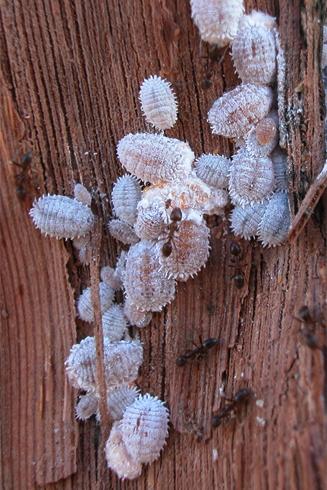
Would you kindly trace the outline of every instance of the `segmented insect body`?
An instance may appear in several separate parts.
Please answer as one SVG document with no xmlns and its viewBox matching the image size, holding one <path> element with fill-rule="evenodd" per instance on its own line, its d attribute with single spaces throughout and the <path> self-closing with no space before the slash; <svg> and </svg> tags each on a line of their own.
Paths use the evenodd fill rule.
<svg viewBox="0 0 327 490">
<path fill-rule="evenodd" d="M 124 285 L 127 296 L 133 305 L 141 311 L 161 311 L 163 307 L 174 299 L 175 293 L 175 280 L 166 276 L 160 267 L 159 258 L 159 252 L 156 245 L 147 241 L 142 241 L 131 247 L 128 253 L 126 264 L 126 271 L 124 277 Z"/>
<path fill-rule="evenodd" d="M 103 335 L 107 337 L 111 341 L 117 341 L 122 339 L 127 329 L 128 325 L 127 319 L 124 314 L 122 306 L 115 304 L 105 311 L 102 317 Z"/>
<path fill-rule="evenodd" d="M 99 401 L 97 396 L 93 393 L 88 393 L 80 397 L 75 409 L 76 419 L 84 421 L 97 413 Z"/>
<path fill-rule="evenodd" d="M 129 245 L 137 243 L 139 241 L 139 237 L 135 233 L 133 227 L 127 223 L 118 219 L 111 219 L 108 223 L 108 229 L 112 237 L 124 244 Z"/>
<path fill-rule="evenodd" d="M 109 266 L 105 266 L 101 268 L 101 271 L 100 276 L 102 281 L 109 285 L 112 289 L 116 290 L 120 290 L 122 287 L 122 283 L 121 279 L 117 273 L 116 270 Z"/>
<path fill-rule="evenodd" d="M 127 295 L 125 300 L 124 307 L 124 313 L 128 320 L 131 325 L 140 328 L 142 328 L 148 325 L 151 321 L 152 317 L 152 313 L 150 312 L 145 312 L 140 310 L 133 304 L 132 304 Z"/>
<path fill-rule="evenodd" d="M 278 117 L 276 112 L 273 112 L 265 118 L 260 121 L 249 133 L 246 138 L 245 143 L 246 148 L 249 153 L 255 156 L 265 156 L 270 155 L 278 143 Z"/>
<path fill-rule="evenodd" d="M 198 178 L 202 180 L 208 185 L 215 188 L 219 189 L 223 189 L 228 187 L 229 172 L 231 163 L 231 160 L 226 157 L 220 155 L 202 154 L 196 161 L 195 171 Z"/>
<path fill-rule="evenodd" d="M 105 373 L 107 388 L 113 387 L 125 383 L 131 383 L 135 381 L 138 375 L 138 370 L 143 360 L 143 349 L 142 345 L 138 340 L 128 341 L 111 342 L 104 336 L 104 357 Z M 94 337 L 85 337 L 80 343 L 73 345 L 66 361 L 66 371 L 70 382 L 74 387 L 91 392 L 97 392 L 96 365 L 96 346 Z"/>
<path fill-rule="evenodd" d="M 85 186 L 79 183 L 76 183 L 74 187 L 74 196 L 76 200 L 90 207 L 92 201 L 92 197 L 90 193 L 86 188 Z"/>
<path fill-rule="evenodd" d="M 260 222 L 265 212 L 266 207 L 267 203 L 266 202 L 260 203 L 249 205 L 242 207 L 236 207 L 232 210 L 231 217 L 231 227 L 234 234 L 243 238 L 249 240 L 257 235 Z"/>
<path fill-rule="evenodd" d="M 34 224 L 43 234 L 58 238 L 73 239 L 85 235 L 90 232 L 95 222 L 95 218 L 90 208 L 75 199 L 69 197 L 58 195 L 44 195 L 34 202 L 29 214 L 32 218 Z"/>
<path fill-rule="evenodd" d="M 134 479 L 140 476 L 142 471 L 142 464 L 132 459 L 127 450 L 122 438 L 121 427 L 121 422 L 114 422 L 107 442 L 105 448 L 106 459 L 109 468 L 116 473 L 119 478 L 124 479 Z"/>
<path fill-rule="evenodd" d="M 77 302 L 77 309 L 79 317 L 83 320 L 87 322 L 94 322 L 94 313 L 93 309 L 92 300 L 91 288 L 89 287 L 84 289 Z M 112 304 L 114 297 L 114 289 L 104 282 L 99 282 L 99 294 L 100 298 L 101 314 L 103 314 Z"/>
<path fill-rule="evenodd" d="M 140 390 L 136 387 L 131 387 L 127 385 L 120 385 L 109 390 L 107 399 L 108 409 L 110 417 L 114 420 L 119 420 L 122 418 L 125 411 L 128 406 L 131 405 L 140 394 Z"/>
<path fill-rule="evenodd" d="M 251 203 L 260 202 L 272 193 L 274 186 L 274 176 L 273 165 L 271 159 L 267 157 L 259 157 L 253 156 L 242 148 L 234 157 L 230 172 L 229 189 L 230 196 L 234 204 L 243 206 Z"/>
<path fill-rule="evenodd" d="M 76 238 L 73 240 L 73 244 L 74 248 L 78 251 L 78 258 L 81 263 L 86 265 L 90 263 L 92 255 L 91 238 L 90 234 L 88 234 L 82 237 Z"/>
<path fill-rule="evenodd" d="M 263 243 L 264 246 L 276 246 L 281 244 L 287 237 L 290 224 L 290 214 L 287 192 L 276 192 L 268 201 L 265 212 L 260 222 L 258 233 L 259 240 Z"/>
<path fill-rule="evenodd" d="M 177 119 L 177 103 L 175 94 L 172 89 L 170 82 L 155 75 L 144 80 L 141 86 L 139 96 L 141 104 L 141 108 L 146 119 L 150 123 L 159 130 L 163 130 L 171 128 L 175 123 Z"/>
<path fill-rule="evenodd" d="M 168 221 L 166 208 L 164 204 L 164 201 L 160 199 L 156 199 L 150 202 L 145 199 L 140 201 L 138 208 L 138 213 L 136 222 L 134 228 L 136 233 L 138 237 L 144 240 L 154 240 L 158 238 L 165 230 Z"/>
<path fill-rule="evenodd" d="M 116 216 L 121 220 L 132 225 L 135 223 L 137 214 L 137 206 L 142 194 L 141 187 L 135 176 L 126 174 L 121 177 L 119 177 L 115 184 L 114 184 L 111 197 L 112 197 L 113 209 Z"/>
<path fill-rule="evenodd" d="M 274 82 L 276 75 L 276 58 L 277 54 L 275 34 L 275 22 L 274 18 L 260 12 L 253 11 L 251 14 L 244 16 L 240 19 L 238 31 L 232 45 L 232 55 L 235 67 L 243 83 L 253 83 L 265 85 Z"/>
<path fill-rule="evenodd" d="M 171 252 L 167 257 L 162 253 L 160 257 L 160 262 L 163 272 L 169 276 L 173 277 L 180 281 L 184 281 L 198 273 L 201 268 L 205 265 L 209 255 L 209 239 L 210 231 L 199 213 L 192 212 L 188 218 L 182 221 L 174 235 L 172 242 Z"/>
<path fill-rule="evenodd" d="M 238 138 L 243 136 L 250 131 L 251 127 L 257 123 L 269 113 L 273 102 L 273 92 L 269 87 L 250 84 L 241 84 L 215 101 L 208 114 L 208 121 L 211 126 L 213 134 L 217 134 L 231 138 Z"/>
<path fill-rule="evenodd" d="M 123 166 L 131 173 L 145 182 L 156 183 L 180 180 L 186 177 L 191 170 L 191 166 L 194 159 L 194 154 L 188 144 L 179 140 L 171 138 L 158 134 L 136 133 L 138 134 L 130 134 L 121 139 L 118 144 L 117 151 L 118 157 Z"/>
<path fill-rule="evenodd" d="M 195 24 L 198 27 L 202 40 L 211 44 L 215 44 L 221 47 L 228 45 L 236 35 L 239 19 L 243 15 L 244 9 L 243 0 L 191 0 L 192 17 Z"/>
<path fill-rule="evenodd" d="M 133 403 L 126 408 L 121 423 L 121 429 L 122 437 L 129 454 L 135 460 L 141 463 L 150 463 L 157 459 L 165 444 L 168 433 L 169 412 L 162 401 L 146 393 L 146 395 L 137 397 Z"/>
<path fill-rule="evenodd" d="M 286 153 L 282 152 L 280 148 L 277 148 L 272 152 L 271 157 L 273 164 L 275 187 L 276 191 L 286 191 L 288 187 L 288 182 L 287 175 L 288 171 L 287 164 L 287 158 Z"/>
</svg>

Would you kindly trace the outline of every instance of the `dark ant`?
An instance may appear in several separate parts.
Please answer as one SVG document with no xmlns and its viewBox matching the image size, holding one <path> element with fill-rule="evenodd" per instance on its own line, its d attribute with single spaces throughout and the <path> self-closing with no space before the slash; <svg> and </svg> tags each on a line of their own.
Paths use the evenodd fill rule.
<svg viewBox="0 0 327 490">
<path fill-rule="evenodd" d="M 230 252 L 233 257 L 234 260 L 232 265 L 237 267 L 236 273 L 230 278 L 234 281 L 234 285 L 239 289 L 243 289 L 245 282 L 245 278 L 243 273 L 239 268 L 239 261 L 241 257 L 242 253 L 242 249 L 240 245 L 236 242 L 232 241 L 230 245 Z"/>
<path fill-rule="evenodd" d="M 225 56 L 227 49 L 227 48 L 224 50 L 222 56 L 221 53 L 221 49 L 216 45 L 214 45 L 209 48 L 207 56 L 203 56 L 207 61 L 206 66 L 206 70 L 205 79 L 202 81 L 201 86 L 204 90 L 211 88 L 211 87 L 213 83 L 211 79 L 213 74 L 212 67 L 215 62 L 219 65 L 221 64 Z M 210 64 L 210 70 L 209 67 L 209 62 Z"/>
<path fill-rule="evenodd" d="M 234 395 L 233 399 L 225 399 L 230 403 L 221 409 L 218 414 L 212 417 L 212 427 L 216 427 L 220 426 L 224 418 L 230 415 L 233 410 L 242 403 L 247 402 L 252 395 L 252 391 L 248 388 L 242 388 Z"/>
<path fill-rule="evenodd" d="M 200 339 L 201 345 L 196 347 L 192 350 L 187 351 L 176 359 L 176 364 L 179 366 L 184 366 L 187 362 L 190 359 L 197 358 L 199 359 L 203 357 L 207 354 L 208 350 L 217 345 L 221 344 L 221 341 L 215 338 L 209 338 L 202 342 L 201 337 Z"/>
<path fill-rule="evenodd" d="M 300 321 L 304 324 L 300 331 L 302 335 L 303 340 L 308 347 L 312 349 L 321 349 L 321 347 L 315 334 L 315 327 L 317 323 L 324 327 L 324 324 L 312 316 L 308 307 L 305 305 L 300 308 L 296 317 L 295 318 Z"/>
<path fill-rule="evenodd" d="M 27 185 L 28 175 L 30 168 L 32 160 L 32 151 L 28 150 L 22 157 L 20 163 L 12 161 L 13 164 L 21 168 L 21 170 L 16 176 L 15 174 L 16 190 L 17 194 L 20 199 L 24 200 L 26 196 L 27 192 Z"/>
<path fill-rule="evenodd" d="M 174 233 L 178 230 L 179 224 L 182 219 L 182 212 L 180 208 L 178 207 L 174 207 L 176 208 L 173 208 L 170 214 L 170 218 L 171 222 L 168 226 L 168 236 L 167 240 L 163 245 L 161 249 L 163 256 L 167 258 L 171 255 L 172 251 L 172 242 L 174 237 Z M 170 199 L 166 201 L 166 208 L 170 208 L 168 207 L 171 206 L 171 201 Z"/>
</svg>

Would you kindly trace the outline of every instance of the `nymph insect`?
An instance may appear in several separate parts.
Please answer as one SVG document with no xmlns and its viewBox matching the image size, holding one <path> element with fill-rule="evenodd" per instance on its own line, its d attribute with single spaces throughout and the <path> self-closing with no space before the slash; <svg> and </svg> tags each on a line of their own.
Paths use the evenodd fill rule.
<svg viewBox="0 0 327 490">
<path fill-rule="evenodd" d="M 242 403 L 248 402 L 252 395 L 252 391 L 248 388 L 242 388 L 236 393 L 232 399 L 225 399 L 230 403 L 221 409 L 218 414 L 212 417 L 212 427 L 216 427 L 220 426 L 224 418 L 228 417 L 234 409 Z"/>
<path fill-rule="evenodd" d="M 184 366 L 187 362 L 189 359 L 193 359 L 195 358 L 199 359 L 205 356 L 209 350 L 210 349 L 222 343 L 221 342 L 221 341 L 215 338 L 209 338 L 202 342 L 200 338 L 201 344 L 202 345 L 197 346 L 192 350 L 187 351 L 183 354 L 177 357 L 176 362 L 177 366 Z"/>
<path fill-rule="evenodd" d="M 168 257 L 171 255 L 172 251 L 172 242 L 174 237 L 174 233 L 178 230 L 179 223 L 182 219 L 182 212 L 180 208 L 177 207 L 172 209 L 170 216 L 171 223 L 168 226 L 168 235 L 167 240 L 163 245 L 161 250 L 164 257 Z M 169 199 L 166 203 L 167 206 L 167 204 L 170 200 Z"/>
</svg>

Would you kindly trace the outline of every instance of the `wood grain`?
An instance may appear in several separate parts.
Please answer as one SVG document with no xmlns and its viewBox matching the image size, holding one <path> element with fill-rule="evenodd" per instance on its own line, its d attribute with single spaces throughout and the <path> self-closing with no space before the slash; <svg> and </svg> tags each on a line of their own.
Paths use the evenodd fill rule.
<svg viewBox="0 0 327 490">
<path fill-rule="evenodd" d="M 172 416 L 171 436 L 162 457 L 133 482 L 120 482 L 104 467 L 102 430 L 92 421 L 77 426 L 73 419 L 75 393 L 65 383 L 63 362 L 72 343 L 93 330 L 74 319 L 74 301 L 83 286 L 90 284 L 89 272 L 79 265 L 70 244 L 43 238 L 32 226 L 27 213 L 33 199 L 44 191 L 71 194 L 74 181 L 80 181 L 93 190 L 99 204 L 99 216 L 105 222 L 111 214 L 109 194 L 113 182 L 122 171 L 115 157 L 115 144 L 126 133 L 147 129 L 138 104 L 138 86 L 145 76 L 161 72 L 173 81 L 180 105 L 179 123 L 166 134 L 188 140 L 196 153 L 217 151 L 229 155 L 234 149 L 228 140 L 211 135 L 206 114 L 214 99 L 237 84 L 229 52 L 220 64 L 208 62 L 208 47 L 201 42 L 191 19 L 187 0 L 130 1 L 108 0 L 2 0 L 0 7 L 1 100 L 0 137 L 1 172 L 0 189 L 2 239 L 1 298 L 2 335 L 1 352 L 1 486 L 7 490 L 43 488 L 48 490 L 109 488 L 140 489 L 322 489 L 326 487 L 327 439 L 326 429 L 327 367 L 326 348 L 313 350 L 301 343 L 300 323 L 293 317 L 304 303 L 318 316 L 326 315 L 326 216 L 322 203 L 296 243 L 268 251 L 256 244 L 240 241 L 243 251 L 240 265 L 247 279 L 242 291 L 233 286 L 229 244 L 232 239 L 226 219 L 212 219 L 212 252 L 206 269 L 194 280 L 179 285 L 176 301 L 140 333 L 145 346 L 145 361 L 141 370 L 140 387 L 167 400 Z M 277 16 L 287 60 L 287 85 L 285 117 L 289 133 L 288 152 L 290 158 L 292 207 L 296 212 L 312 180 L 319 173 L 323 160 L 323 105 L 319 64 L 323 2 L 286 0 L 246 1 L 246 9 L 258 8 Z M 244 385 L 252 388 L 259 403 L 253 401 L 233 419 L 212 432 L 210 424 L 212 413 L 222 406 L 221 387 L 229 397 Z M 200 337 L 219 336 L 225 343 L 205 359 L 180 368 L 175 365 L 175 357 Z M 26 197 L 19 199 L 16 192 L 19 168 L 9 162 L 20 158 L 30 147 L 33 151 L 32 165 L 26 176 Z M 118 245 L 105 234 L 102 241 L 101 263 L 114 264 Z M 201 86 L 209 70 L 213 70 L 212 87 L 206 90 Z M 317 334 L 323 346 L 326 342 L 326 332 L 317 324 Z"/>
</svg>

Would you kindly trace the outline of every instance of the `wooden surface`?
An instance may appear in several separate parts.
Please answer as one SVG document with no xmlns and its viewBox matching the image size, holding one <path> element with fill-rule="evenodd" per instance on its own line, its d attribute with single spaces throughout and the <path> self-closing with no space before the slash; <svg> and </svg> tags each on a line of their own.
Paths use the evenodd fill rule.
<svg viewBox="0 0 327 490">
<path fill-rule="evenodd" d="M 327 440 L 326 427 L 327 385 L 327 348 L 313 350 L 301 342 L 300 323 L 293 317 L 304 303 L 318 316 L 326 315 L 326 229 L 325 198 L 296 244 L 266 251 L 257 244 L 240 241 L 243 251 L 240 265 L 246 277 L 246 285 L 240 291 L 233 286 L 228 220 L 212 219 L 212 252 L 207 267 L 196 279 L 179 285 L 176 301 L 141 332 L 146 354 L 140 377 L 140 387 L 166 400 L 171 410 L 172 424 L 168 444 L 159 461 L 147 468 L 136 482 L 119 482 L 105 467 L 100 430 L 94 421 L 78 424 L 73 419 L 75 392 L 66 384 L 63 362 L 74 340 L 92 332 L 92 328 L 75 320 L 74 302 L 82 287 L 89 284 L 89 271 L 79 266 L 70 243 L 42 237 L 33 227 L 27 213 L 34 198 L 45 192 L 71 194 L 74 181 L 81 181 L 94 191 L 104 221 L 110 216 L 109 195 L 113 181 L 122 170 L 115 158 L 115 144 L 126 133 L 146 129 L 138 103 L 139 84 L 146 75 L 162 73 L 174 83 L 180 105 L 179 123 L 169 134 L 189 141 L 196 154 L 215 151 L 230 154 L 233 150 L 231 142 L 211 135 L 206 119 L 212 101 L 237 82 L 228 52 L 222 63 L 208 66 L 208 50 L 191 21 L 187 0 L 93 0 L 1 0 L 0 7 L 1 104 L 0 109 L 1 297 L 0 408 L 1 440 L 1 489 L 12 490 L 44 488 L 48 490 L 112 488 L 169 490 L 212 489 L 326 489 Z M 293 171 L 291 177 L 292 203 L 295 210 L 323 163 L 323 103 L 319 67 L 323 1 L 264 0 L 246 2 L 247 10 L 257 7 L 278 17 L 282 41 L 287 55 L 287 87 L 285 115 L 289 131 L 288 151 Z M 250 386 L 257 397 L 238 416 L 212 432 L 210 425 L 211 414 L 222 406 L 221 387 L 228 397 L 244 386 Z M 203 360 L 178 369 L 174 358 L 198 341 L 199 335 L 221 337 L 223 346 Z M 105 234 L 102 244 L 101 262 L 114 264 L 118 245 Z M 33 153 L 32 165 L 22 173 L 22 168 L 15 164 L 29 148 Z M 206 90 L 201 87 L 209 68 L 213 70 L 212 87 Z M 325 330 L 317 324 L 315 329 L 321 346 L 326 342 Z"/>
</svg>

